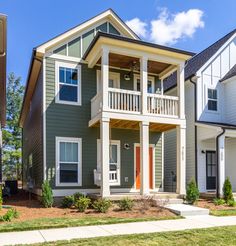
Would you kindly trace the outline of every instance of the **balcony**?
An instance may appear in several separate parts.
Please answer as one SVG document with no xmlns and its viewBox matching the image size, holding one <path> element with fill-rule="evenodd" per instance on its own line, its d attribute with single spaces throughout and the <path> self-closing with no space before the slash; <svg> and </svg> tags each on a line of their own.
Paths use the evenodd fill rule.
<svg viewBox="0 0 236 246">
<path fill-rule="evenodd" d="M 142 107 L 141 92 L 137 91 L 128 90 L 113 88 L 108 88 L 108 107 L 107 111 L 112 112 L 119 112 L 129 114 L 142 114 Z M 157 115 L 163 117 L 178 118 L 179 101 L 178 97 L 174 96 L 163 95 L 159 94 L 147 93 L 147 104 L 146 115 L 150 114 L 151 115 Z M 93 118 L 101 112 L 103 103 L 102 100 L 102 93 L 98 93 L 91 101 L 91 118 Z"/>
</svg>

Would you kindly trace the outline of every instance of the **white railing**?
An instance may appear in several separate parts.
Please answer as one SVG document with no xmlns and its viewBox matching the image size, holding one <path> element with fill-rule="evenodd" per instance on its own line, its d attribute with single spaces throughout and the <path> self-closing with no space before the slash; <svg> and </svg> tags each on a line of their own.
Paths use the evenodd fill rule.
<svg viewBox="0 0 236 246">
<path fill-rule="evenodd" d="M 109 171 L 109 182 L 110 184 L 115 183 L 119 182 L 118 181 L 118 174 L 117 170 L 115 171 Z M 100 171 L 96 169 L 94 169 L 94 184 L 98 186 L 101 186 L 101 171 Z"/>
<path fill-rule="evenodd" d="M 109 179 L 110 183 L 116 182 L 115 183 L 119 180 L 118 179 L 117 170 L 113 171 L 109 171 Z"/>
<path fill-rule="evenodd" d="M 108 104 L 110 109 L 113 110 L 125 111 L 134 112 L 140 112 L 141 108 L 141 93 L 137 91 L 125 90 L 113 88 L 109 88 L 108 93 Z"/>
<path fill-rule="evenodd" d="M 95 117 L 100 111 L 101 113 L 102 103 L 102 95 L 103 94 L 99 93 L 91 99 L 91 118 Z"/>
<path fill-rule="evenodd" d="M 161 95 L 155 94 L 148 94 L 147 101 L 148 112 L 152 114 L 162 115 L 173 116 L 178 116 L 179 98 L 174 96 Z"/>
</svg>

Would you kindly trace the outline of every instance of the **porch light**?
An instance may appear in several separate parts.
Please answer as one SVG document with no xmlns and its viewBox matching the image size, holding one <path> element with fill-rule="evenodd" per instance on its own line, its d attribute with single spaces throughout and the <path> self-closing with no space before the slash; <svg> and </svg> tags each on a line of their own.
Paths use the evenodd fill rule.
<svg viewBox="0 0 236 246">
<path fill-rule="evenodd" d="M 130 81 L 131 77 L 130 75 L 131 73 L 130 71 L 129 73 L 124 75 L 124 79 L 127 81 Z"/>
</svg>

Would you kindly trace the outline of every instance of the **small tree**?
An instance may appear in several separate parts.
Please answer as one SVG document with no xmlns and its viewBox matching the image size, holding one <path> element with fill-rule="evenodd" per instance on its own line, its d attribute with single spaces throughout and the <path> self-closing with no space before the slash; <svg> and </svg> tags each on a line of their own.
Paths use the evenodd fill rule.
<svg viewBox="0 0 236 246">
<path fill-rule="evenodd" d="M 224 183 L 223 189 L 224 199 L 226 202 L 227 203 L 231 200 L 233 199 L 232 187 L 229 177 L 227 177 Z"/>
<path fill-rule="evenodd" d="M 191 204 L 194 204 L 199 198 L 199 194 L 200 196 L 198 188 L 194 179 L 192 179 L 188 185 L 187 188 L 186 200 Z"/>
<path fill-rule="evenodd" d="M 42 185 L 42 203 L 45 208 L 49 208 L 52 207 L 53 203 L 53 193 L 50 185 L 48 181 L 45 181 Z"/>
<path fill-rule="evenodd" d="M 3 201 L 2 194 L 2 185 L 0 183 L 0 211 L 2 208 Z"/>
</svg>

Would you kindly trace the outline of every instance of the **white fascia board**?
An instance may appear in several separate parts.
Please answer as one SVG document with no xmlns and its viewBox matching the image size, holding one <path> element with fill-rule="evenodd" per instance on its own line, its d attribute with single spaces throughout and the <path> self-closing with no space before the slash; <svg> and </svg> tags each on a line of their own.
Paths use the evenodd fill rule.
<svg viewBox="0 0 236 246">
<path fill-rule="evenodd" d="M 104 19 L 107 18 L 112 21 L 118 24 L 116 26 L 122 27 L 123 31 L 127 33 L 128 36 L 135 39 L 139 39 L 138 36 L 133 33 L 124 23 L 124 22 L 119 19 L 111 10 L 108 10 L 103 13 L 89 20 L 62 34 L 43 44 L 37 47 L 37 52 L 41 53 L 45 53 L 45 50 L 61 42 L 67 38 L 72 36 L 76 34 L 78 32 L 80 32 L 87 28 Z"/>
</svg>

